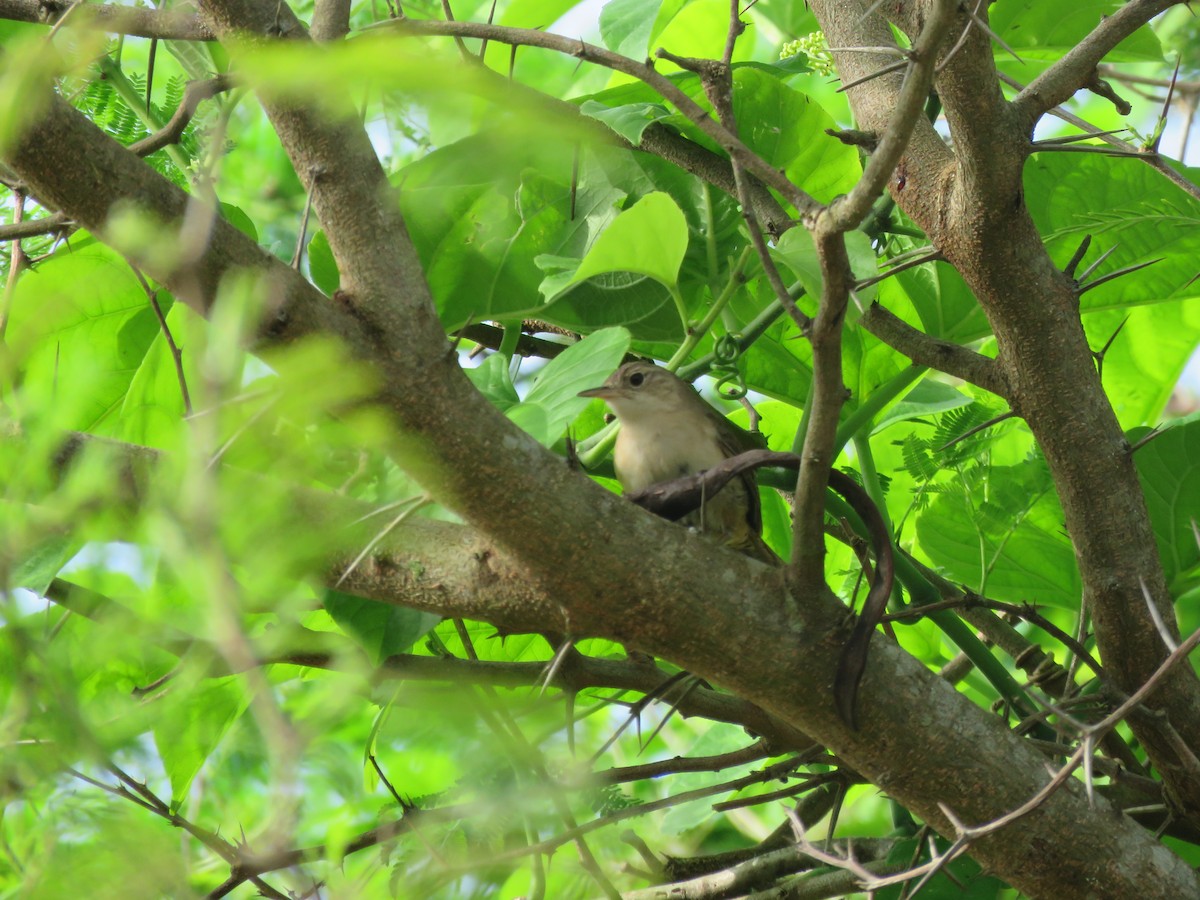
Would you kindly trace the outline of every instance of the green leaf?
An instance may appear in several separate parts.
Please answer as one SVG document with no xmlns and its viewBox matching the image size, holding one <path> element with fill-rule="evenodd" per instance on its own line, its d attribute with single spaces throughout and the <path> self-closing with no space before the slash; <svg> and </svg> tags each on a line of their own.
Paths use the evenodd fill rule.
<svg viewBox="0 0 1200 900">
<path fill-rule="evenodd" d="M 1142 485 L 1158 548 L 1168 582 L 1176 593 L 1187 586 L 1181 581 L 1200 561 L 1200 539 L 1195 531 L 1200 521 L 1200 415 L 1194 414 L 1168 426 L 1134 454 L 1133 460 Z M 1149 433 L 1147 429 L 1129 433 L 1130 442 L 1135 442 Z"/>
<path fill-rule="evenodd" d="M 938 262 L 911 268 L 879 284 L 879 301 L 891 311 L 912 324 L 918 324 L 929 335 L 962 344 L 974 342 L 991 334 L 990 326 L 977 300 L 955 269 L 947 264 Z"/>
<path fill-rule="evenodd" d="M 178 367 L 165 336 L 160 329 L 133 376 L 122 402 L 117 436 L 126 441 L 166 449 L 175 448 L 180 437 L 186 412 Z M 198 355 L 190 351 L 200 345 L 200 335 L 205 326 L 196 314 L 161 290 L 157 297 L 176 347 L 180 350 L 185 383 L 189 384 L 189 390 L 202 383 Z"/>
<path fill-rule="evenodd" d="M 573 277 L 573 281 L 580 282 L 595 276 L 617 272 L 631 272 L 649 277 L 665 285 L 672 285 L 678 280 L 679 268 L 688 245 L 688 233 L 686 220 L 675 201 L 666 193 L 656 192 L 644 197 L 617 217 L 600 235 L 584 257 Z"/>
<path fill-rule="evenodd" d="M 490 355 L 477 367 L 463 370 L 468 378 L 480 392 L 484 394 L 494 406 L 503 411 L 517 405 L 520 399 L 509 375 L 507 358 L 503 354 L 495 353 Z"/>
<path fill-rule="evenodd" d="M 617 53 L 637 59 L 643 58 L 647 55 L 654 23 L 663 4 L 661 0 L 611 0 L 600 10 L 599 23 L 601 38 L 607 48 Z M 676 0 L 673 5 L 677 8 L 683 4 Z"/>
<path fill-rule="evenodd" d="M 219 204 L 222 217 L 253 241 L 258 243 L 258 233 L 253 221 L 242 209 L 234 205 L 223 202 Z"/>
<path fill-rule="evenodd" d="M 733 73 L 735 114 L 743 141 L 773 166 L 782 169 L 791 180 L 820 201 L 826 202 L 850 190 L 861 175 L 862 170 L 857 151 L 825 133 L 827 129 L 835 128 L 837 123 L 820 105 L 774 76 L 756 68 L 739 68 Z"/>
<path fill-rule="evenodd" d="M 671 117 L 673 113 L 660 103 L 641 103 L 629 104 L 616 107 L 609 107 L 594 100 L 587 100 L 580 107 L 581 113 L 604 123 L 615 132 L 635 146 L 640 145 L 644 131 L 651 124 Z"/>
<path fill-rule="evenodd" d="M 811 298 L 820 297 L 822 286 L 820 262 L 810 233 L 804 228 L 792 228 L 779 239 L 773 249 L 773 255 L 784 261 L 804 287 Z M 877 270 L 877 258 L 867 235 L 853 230 L 845 235 L 846 245 L 852 269 L 858 277 L 868 277 Z M 873 286 L 859 293 L 859 300 L 865 304 L 871 302 L 875 294 Z M 851 319 L 857 319 L 857 307 Z"/>
<path fill-rule="evenodd" d="M 564 428 L 578 416 L 591 401 L 577 396 L 580 391 L 601 385 L 610 372 L 615 370 L 630 347 L 631 337 L 626 329 L 618 327 L 600 330 L 568 348 L 544 366 L 535 377 L 525 403 L 537 403 L 546 413 L 548 426 L 554 441 L 560 436 Z"/>
<path fill-rule="evenodd" d="M 331 589 L 325 591 L 323 600 L 325 609 L 339 626 L 362 646 L 373 663 L 378 665 L 389 657 L 409 650 L 413 644 L 436 626 L 442 617 L 421 611 L 347 594 Z"/>
<path fill-rule="evenodd" d="M 514 0 L 505 6 L 503 13 L 499 19 L 499 24 L 511 27 L 526 28 L 534 28 L 545 27 L 556 21 L 569 11 L 579 5 L 580 0 Z"/>
<path fill-rule="evenodd" d="M 875 434 L 900 421 L 932 415 L 971 404 L 973 399 L 949 385 L 939 381 L 922 380 L 901 401 L 893 406 L 879 421 L 872 433 Z"/>
<path fill-rule="evenodd" d="M 318 230 L 313 235 L 308 246 L 308 254 L 310 271 L 313 281 L 321 291 L 331 297 L 338 289 L 340 285 L 340 275 L 324 230 Z"/>
<path fill-rule="evenodd" d="M 237 676 L 207 680 L 179 695 L 176 702 L 166 705 L 154 727 L 154 739 L 172 787 L 172 806 L 176 807 L 184 801 L 193 780 L 233 724 L 246 711 L 250 697 Z"/>
<path fill-rule="evenodd" d="M 551 446 L 556 440 L 558 436 L 551 423 L 550 413 L 541 404 L 534 402 L 522 402 L 506 411 L 505 415 L 516 425 L 544 446 Z"/>
<path fill-rule="evenodd" d="M 1024 59 L 1055 61 L 1070 51 L 1106 18 L 1125 5 L 1123 0 L 1077 0 L 1068 4 L 1045 3 L 1038 0 L 998 0 L 988 7 L 988 17 L 991 28 Z M 1162 62 L 1163 54 L 1157 38 L 1149 27 L 1142 27 L 1104 56 L 1106 62 Z M 998 46 L 995 51 L 998 56 L 1008 56 L 1007 52 Z"/>
<path fill-rule="evenodd" d="M 962 490 L 940 494 L 916 521 L 916 533 L 921 550 L 952 579 L 996 599 L 1017 602 L 1045 603 L 1068 607 L 1077 606 L 1082 586 L 1073 550 L 1063 530 L 1063 514 L 1044 473 L 1044 463 L 1031 462 L 1021 466 L 991 467 L 989 479 L 992 491 L 987 501 L 967 496 Z"/>
<path fill-rule="evenodd" d="M 806 55 L 802 53 L 798 53 L 793 56 L 768 63 L 753 60 L 749 60 L 733 63 L 731 68 L 735 70 L 744 67 L 753 68 L 778 78 L 788 78 L 794 75 L 812 71 Z"/>
<path fill-rule="evenodd" d="M 144 291 L 123 257 L 99 243 L 92 243 L 73 251 L 64 249 L 21 276 L 15 293 L 7 339 L 19 359 L 25 389 L 35 388 L 54 398 L 62 427 L 108 434 L 118 433 L 117 415 L 132 379 L 153 342 L 160 336 L 160 327 Z M 58 385 L 70 385 L 70 392 L 58 391 Z"/>
<path fill-rule="evenodd" d="M 29 589 L 40 597 L 44 596 L 51 582 L 84 545 L 83 541 L 67 536 L 55 536 L 43 539 L 16 561 L 8 580 L 12 587 Z"/>
<path fill-rule="evenodd" d="M 1088 280 L 1130 265 L 1157 260 L 1153 265 L 1090 290 L 1080 298 L 1084 325 L 1091 346 L 1098 351 L 1116 334 L 1103 360 L 1102 381 L 1122 425 L 1128 428 L 1157 421 L 1191 353 L 1200 341 L 1200 282 L 1195 279 L 1200 251 L 1200 205 L 1147 166 L 1123 165 L 1131 161 L 1078 154 L 1042 154 L 1029 161 L 1025 169 L 1025 197 L 1032 214 L 1057 265 L 1064 266 L 1087 233 L 1094 237 L 1080 270 L 1108 250 L 1114 251 Z M 1052 203 L 1052 196 L 1074 196 L 1071 204 Z M 1180 169 L 1194 181 L 1200 180 L 1200 170 Z"/>
</svg>

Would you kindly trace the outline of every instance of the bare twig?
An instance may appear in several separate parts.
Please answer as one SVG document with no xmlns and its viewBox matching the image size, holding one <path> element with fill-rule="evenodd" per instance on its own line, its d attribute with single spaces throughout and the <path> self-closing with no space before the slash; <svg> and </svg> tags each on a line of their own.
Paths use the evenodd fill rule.
<svg viewBox="0 0 1200 900">
<path fill-rule="evenodd" d="M 130 261 L 130 267 L 135 275 L 147 296 L 169 349 L 172 358 L 184 405 L 185 416 L 190 416 L 192 412 L 191 400 L 183 365 L 183 355 L 181 349 L 177 345 L 158 301 L 158 291 L 151 286 L 138 267 Z"/>
</svg>

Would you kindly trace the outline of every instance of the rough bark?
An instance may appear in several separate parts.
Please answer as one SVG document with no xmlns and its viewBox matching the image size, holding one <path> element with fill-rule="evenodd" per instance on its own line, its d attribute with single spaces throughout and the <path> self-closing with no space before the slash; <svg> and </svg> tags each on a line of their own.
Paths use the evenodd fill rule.
<svg viewBox="0 0 1200 900">
<path fill-rule="evenodd" d="M 152 273 L 203 313 L 211 306 L 221 275 L 237 266 L 261 269 L 279 285 L 280 306 L 261 331 L 265 342 L 319 332 L 337 334 L 382 376 L 378 402 L 396 422 L 395 456 L 440 502 L 459 513 L 486 541 L 481 575 L 514 590 L 464 596 L 464 614 L 502 624 L 614 638 L 700 673 L 820 741 L 918 815 L 950 834 L 940 803 L 971 824 L 990 820 L 1020 805 L 1048 781 L 1042 757 L 995 718 L 967 701 L 910 656 L 882 640 L 872 654 L 860 701 L 861 732 L 848 731 L 833 709 L 829 691 L 844 635 L 845 608 L 826 588 L 793 599 L 779 573 L 649 517 L 570 470 L 496 412 L 462 377 L 435 314 L 418 262 L 367 136 L 356 125 L 327 122 L 308 110 L 268 100 L 264 103 L 326 230 L 346 287 L 335 301 L 326 300 L 234 230 L 216 223 L 209 246 L 194 265 Z M 988 868 L 1032 896 L 1172 898 L 1200 893 L 1194 872 L 1139 827 L 1100 801 L 1094 809 L 1073 781 L 1020 823 L 972 846 L 971 853 Z M 7 154 L 7 161 L 38 197 L 103 237 L 106 218 L 116 201 L 131 198 L 169 223 L 184 215 L 187 198 L 58 100 L 46 98 L 46 112 Z M 963 177 L 937 135 L 918 124 L 904 162 L 914 210 L 927 214 L 936 235 L 936 199 Z M 287 8 L 230 0 L 213 0 L 202 11 L 215 32 L 303 33 Z M 1053 385 L 1014 371 L 1023 356 L 1003 360 L 1017 391 L 1031 393 L 1020 410 L 1051 432 Z M 386 581 L 386 567 L 376 567 L 377 584 L 355 583 L 378 598 L 424 606 L 412 583 Z M 953 251 L 966 264 L 988 244 L 969 230 Z M 1123 475 L 1108 446 L 1099 443 L 1097 473 Z M 1079 366 L 1081 336 L 1067 338 L 1072 365 Z M 1058 316 L 1047 325 L 1069 320 L 1060 299 L 1048 304 Z M 1010 174 L 997 180 L 1011 189 L 1017 180 Z M 998 228 L 986 217 L 971 228 Z"/>
<path fill-rule="evenodd" d="M 1021 176 L 1036 116 L 1085 85 L 1101 55 L 1172 2 L 1137 0 L 1100 24 L 1092 35 L 1046 73 L 1014 103 L 1003 99 L 987 34 L 975 27 L 935 80 L 955 146 L 952 153 L 928 124 L 920 122 L 891 186 L 892 196 L 973 289 L 996 335 L 1005 398 L 1035 435 L 1053 476 L 1073 542 L 1104 662 L 1123 691 L 1132 692 L 1145 682 L 1167 654 L 1142 595 L 1145 583 L 1164 620 L 1174 625 L 1173 610 L 1130 451 L 1102 385 L 1080 321 L 1078 285 L 1053 265 L 1024 203 Z M 1131 723 L 1184 815 L 1200 814 L 1200 772 L 1178 745 L 1200 746 L 1200 681 L 1188 666 L 1174 671 L 1149 702 L 1167 717 L 1136 716 Z M 887 25 L 879 14 L 860 20 L 870 3 L 817 2 L 812 4 L 832 46 L 869 46 L 887 40 Z M 863 129 L 880 131 L 889 125 L 899 78 L 879 78 L 849 92 L 853 110 Z M 912 37 L 919 33 L 930 3 L 896 4 L 894 21 Z M 871 55 L 846 53 L 837 61 L 844 81 L 855 78 L 880 65 Z"/>
</svg>

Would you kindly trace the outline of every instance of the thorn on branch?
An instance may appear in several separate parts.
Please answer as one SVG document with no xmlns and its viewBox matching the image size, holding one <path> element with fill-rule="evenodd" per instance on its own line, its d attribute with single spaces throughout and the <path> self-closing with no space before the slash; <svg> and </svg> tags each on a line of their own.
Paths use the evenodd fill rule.
<svg viewBox="0 0 1200 900">
<path fill-rule="evenodd" d="M 1166 257 L 1160 257 L 1140 263 L 1124 267 L 1099 277 L 1090 282 L 1080 285 L 1079 290 L 1080 295 L 1090 290 L 1115 279 L 1163 261 Z"/>
<path fill-rule="evenodd" d="M 904 69 L 908 67 L 909 63 L 909 59 L 904 59 L 846 83 L 839 87 L 837 92 L 843 92 L 872 80 Z"/>
<path fill-rule="evenodd" d="M 1063 270 L 1068 278 L 1074 278 L 1076 269 L 1086 254 L 1092 240 L 1092 234 L 1086 234 L 1074 254 Z"/>
<path fill-rule="evenodd" d="M 1098 378 L 1102 381 L 1104 358 L 1116 338 L 1129 320 L 1129 316 L 1126 316 L 1117 327 L 1099 351 L 1092 351 L 1092 354 L 1096 361 Z"/>
</svg>

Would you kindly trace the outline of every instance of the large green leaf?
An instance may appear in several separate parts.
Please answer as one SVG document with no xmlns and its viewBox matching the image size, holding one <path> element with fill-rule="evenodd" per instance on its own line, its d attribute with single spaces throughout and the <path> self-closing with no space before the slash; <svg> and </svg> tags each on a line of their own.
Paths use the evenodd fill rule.
<svg viewBox="0 0 1200 900">
<path fill-rule="evenodd" d="M 535 376 L 532 387 L 524 401 L 507 409 L 506 414 L 516 424 L 544 445 L 549 446 L 557 442 L 568 425 L 577 419 L 591 401 L 577 396 L 580 391 L 599 385 L 617 367 L 630 345 L 630 334 L 625 328 L 610 328 L 596 332 L 570 347 L 541 368 Z"/>
<path fill-rule="evenodd" d="M 951 578 L 992 598 L 1016 602 L 1046 603 L 1070 607 L 1079 604 L 1081 582 L 1071 545 L 1064 532 L 1063 515 L 1052 488 L 1043 462 L 1033 461 L 1017 466 L 998 466 L 990 469 L 988 496 L 969 496 L 959 489 L 940 494 L 917 519 L 916 532 L 920 549 Z"/>
<path fill-rule="evenodd" d="M 378 665 L 391 656 L 407 651 L 414 643 L 431 630 L 441 621 L 441 617 L 430 613 L 347 594 L 331 589 L 325 592 L 323 602 L 326 610 L 337 624 L 363 647 L 374 665 Z"/>
<path fill-rule="evenodd" d="M 165 317 L 173 341 L 182 355 L 178 365 L 164 334 L 159 330 L 131 380 L 121 408 L 118 435 L 121 439 L 139 444 L 167 449 L 174 447 L 181 436 L 181 429 L 186 410 L 182 385 L 190 385 L 189 391 L 201 383 L 198 354 L 192 352 L 203 325 L 198 316 L 182 304 L 175 304 L 167 293 L 160 291 L 159 302 L 169 310 Z M 181 367 L 183 372 L 183 383 L 179 380 Z"/>
<path fill-rule="evenodd" d="M 21 276 L 14 298 L 7 339 L 20 361 L 23 382 L 27 388 L 36 388 L 61 412 L 64 427 L 110 434 L 118 430 L 117 415 L 133 377 L 161 330 L 144 291 L 127 263 L 114 251 L 83 238 L 73 251 L 64 249 Z"/>
<path fill-rule="evenodd" d="M 480 392 L 484 394 L 492 404 L 504 412 L 518 404 L 520 400 L 508 371 L 508 360 L 503 354 L 495 353 L 486 357 L 478 367 L 463 370 L 468 378 Z"/>
<path fill-rule="evenodd" d="M 570 347 L 545 365 L 534 378 L 533 385 L 526 398 L 526 402 L 537 403 L 547 411 L 552 430 L 559 432 L 578 416 L 589 403 L 590 399 L 578 397 L 580 391 L 600 385 L 619 364 L 630 347 L 630 334 L 625 328 L 610 328 L 596 332 Z"/>
<path fill-rule="evenodd" d="M 1083 322 L 1092 347 L 1099 351 L 1129 318 L 1104 357 L 1103 383 L 1124 427 L 1155 422 L 1200 337 L 1200 282 L 1196 278 L 1200 265 L 1200 204 L 1183 194 L 1160 175 L 1137 161 L 1093 156 L 1043 154 L 1026 165 L 1026 200 L 1055 261 L 1064 266 L 1087 233 L 1093 236 L 1092 246 L 1079 271 L 1107 250 L 1114 251 L 1088 279 L 1131 265 L 1159 260 L 1143 270 L 1116 279 L 1082 295 Z M 1070 205 L 1052 202 L 1054 196 L 1072 196 Z M 1182 170 L 1196 182 L 1197 170 Z"/>
<path fill-rule="evenodd" d="M 671 298 L 690 239 L 685 217 L 669 194 L 654 191 L 620 214 L 603 230 L 581 260 L 543 255 L 537 261 L 548 272 L 539 289 L 548 298 L 543 314 L 559 321 L 581 321 L 592 326 L 622 324 L 638 329 L 642 337 L 662 339 L 683 333 L 677 313 L 671 321 Z"/>
<path fill-rule="evenodd" d="M 684 5 L 685 0 L 610 0 L 600 11 L 599 24 L 602 40 L 607 48 L 623 55 L 642 60 L 648 55 L 650 41 L 662 28 L 663 23 L 670 20 Z"/>
<path fill-rule="evenodd" d="M 250 697 L 237 676 L 207 680 L 191 688 L 177 702 L 166 705 L 154 727 L 154 738 L 171 785 L 174 806 L 183 801 L 193 780 L 229 729 L 246 710 Z"/>
<path fill-rule="evenodd" d="M 1176 593 L 1195 585 L 1194 569 L 1200 562 L 1200 475 L 1200 416 L 1194 415 L 1167 427 L 1134 454 L 1134 461 L 1144 492 L 1160 555 L 1168 581 Z M 1146 430 L 1140 429 L 1129 436 L 1135 441 L 1146 435 Z"/>
<path fill-rule="evenodd" d="M 609 126 L 612 130 L 635 146 L 640 145 L 645 129 L 655 122 L 670 118 L 673 113 L 660 103 L 642 102 L 613 107 L 607 106 L 594 100 L 587 100 L 581 104 L 580 111 L 585 115 L 595 118 Z"/>
<path fill-rule="evenodd" d="M 1039 0 L 998 0 L 989 6 L 988 16 L 992 29 L 1025 60 L 1056 60 L 1071 50 L 1106 18 L 1126 4 L 1121 0 L 1078 0 L 1068 3 L 1046 3 Z M 1162 62 L 1162 51 L 1157 39 L 1149 28 L 1141 28 L 1105 56 L 1108 62 Z M 1007 55 L 1000 47 L 995 52 Z"/>
<path fill-rule="evenodd" d="M 40 541 L 16 560 L 8 579 L 9 586 L 27 589 L 43 597 L 51 582 L 68 562 L 76 555 L 83 545 L 81 540 L 63 535 L 56 535 Z"/>
<path fill-rule="evenodd" d="M 741 138 L 772 166 L 783 169 L 792 181 L 820 201 L 826 202 L 852 188 L 862 171 L 856 150 L 825 133 L 827 129 L 836 128 L 836 123 L 820 105 L 775 77 L 755 68 L 739 68 L 734 73 L 734 110 Z"/>
<path fill-rule="evenodd" d="M 977 300 L 955 269 L 947 264 L 938 262 L 912 268 L 887 279 L 879 285 L 879 301 L 889 310 L 932 336 L 968 345 L 991 334 L 991 328 Z"/>
<path fill-rule="evenodd" d="M 932 415 L 965 406 L 973 402 L 972 398 L 953 387 L 941 382 L 926 379 L 920 382 L 879 420 L 872 433 L 877 433 L 898 422 Z"/>
<path fill-rule="evenodd" d="M 582 260 L 573 277 L 576 282 L 615 272 L 631 272 L 649 277 L 665 285 L 672 285 L 676 282 L 688 241 L 687 224 L 681 211 L 668 194 L 657 192 L 643 197 L 635 205 L 624 211 L 602 232 Z"/>
</svg>

